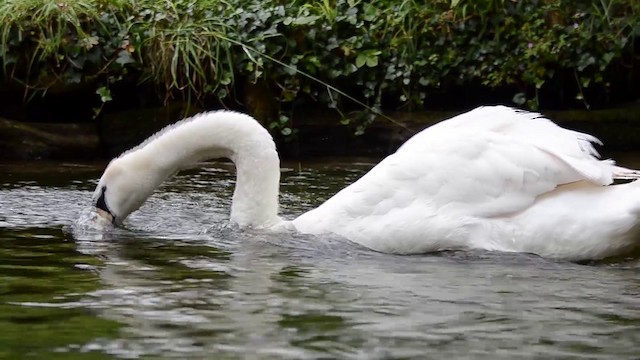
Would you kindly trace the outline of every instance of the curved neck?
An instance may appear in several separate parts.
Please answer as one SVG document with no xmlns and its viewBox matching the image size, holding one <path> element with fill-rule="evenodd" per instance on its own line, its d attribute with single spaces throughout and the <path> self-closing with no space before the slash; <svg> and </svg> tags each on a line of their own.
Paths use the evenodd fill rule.
<svg viewBox="0 0 640 360">
<path fill-rule="evenodd" d="M 237 176 L 231 209 L 231 221 L 243 227 L 269 227 L 281 221 L 277 215 L 278 209 L 278 200 L 280 173 L 279 160 L 275 149 L 260 149 L 253 147 L 236 153 L 229 158 L 235 163 Z"/>
<path fill-rule="evenodd" d="M 278 155 L 271 135 L 253 118 L 244 114 L 228 111 L 217 111 L 197 115 L 168 127 L 121 157 L 124 162 L 127 157 L 135 157 L 135 162 L 129 166 L 144 166 L 149 173 L 140 175 L 152 192 L 163 181 L 180 170 L 193 167 L 199 162 L 222 157 L 231 159 L 236 166 L 237 178 L 231 209 L 231 221 L 243 227 L 267 227 L 281 221 L 277 215 L 280 172 Z"/>
</svg>

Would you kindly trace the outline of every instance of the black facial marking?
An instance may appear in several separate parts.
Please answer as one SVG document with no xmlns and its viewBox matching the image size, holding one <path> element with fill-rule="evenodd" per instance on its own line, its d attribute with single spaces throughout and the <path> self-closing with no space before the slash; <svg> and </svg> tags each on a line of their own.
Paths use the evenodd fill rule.
<svg viewBox="0 0 640 360">
<path fill-rule="evenodd" d="M 112 216 L 112 222 L 115 223 L 115 216 L 110 210 L 107 205 L 105 200 L 106 186 L 101 187 L 101 193 L 97 201 L 95 206 L 100 209 L 106 212 Z"/>
</svg>

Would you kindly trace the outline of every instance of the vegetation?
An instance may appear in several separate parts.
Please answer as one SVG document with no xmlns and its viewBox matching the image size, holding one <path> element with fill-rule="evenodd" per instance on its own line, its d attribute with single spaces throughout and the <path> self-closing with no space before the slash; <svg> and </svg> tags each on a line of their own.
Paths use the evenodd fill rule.
<svg viewBox="0 0 640 360">
<path fill-rule="evenodd" d="M 543 91 L 550 91 L 553 96 L 561 95 L 569 106 L 606 103 L 611 93 L 639 94 L 633 80 L 638 72 L 640 25 L 640 2 L 623 0 L 488 0 L 480 1 L 448 0 L 420 1 L 362 0 L 159 0 L 4 0 L 0 5 L 0 60 L 4 86 L 20 84 L 26 99 L 73 85 L 92 88 L 102 105 L 118 95 L 110 90 L 119 83 L 132 80 L 140 86 L 153 85 L 164 102 L 179 97 L 193 103 L 214 100 L 226 103 L 245 101 L 240 94 L 244 84 L 259 84 L 277 104 L 278 115 L 269 121 L 284 134 L 291 134 L 289 115 L 299 101 L 315 101 L 342 112 L 345 124 L 356 119 L 360 133 L 373 116 L 353 116 L 350 110 L 393 108 L 420 109 L 430 105 L 438 95 L 465 86 L 506 89 L 515 103 L 537 109 Z"/>
</svg>

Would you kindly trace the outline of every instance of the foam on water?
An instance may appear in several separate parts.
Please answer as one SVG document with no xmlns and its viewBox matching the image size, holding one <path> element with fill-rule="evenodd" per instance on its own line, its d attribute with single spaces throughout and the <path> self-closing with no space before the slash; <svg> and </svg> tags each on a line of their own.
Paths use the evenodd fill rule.
<svg viewBox="0 0 640 360">
<path fill-rule="evenodd" d="M 94 207 L 88 207 L 83 209 L 76 221 L 73 224 L 74 230 L 79 231 L 98 231 L 105 232 L 110 230 L 114 228 L 113 224 L 107 219 L 99 214 Z"/>
</svg>

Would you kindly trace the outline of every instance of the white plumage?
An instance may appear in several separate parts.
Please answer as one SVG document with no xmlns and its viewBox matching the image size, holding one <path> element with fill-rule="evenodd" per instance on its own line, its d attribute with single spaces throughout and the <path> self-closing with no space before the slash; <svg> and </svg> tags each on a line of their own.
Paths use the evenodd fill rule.
<svg viewBox="0 0 640 360">
<path fill-rule="evenodd" d="M 100 180 L 94 198 L 96 202 L 105 188 L 104 201 L 118 223 L 140 206 L 156 187 L 171 174 L 196 162 L 216 157 L 229 157 L 236 164 L 238 176 L 231 212 L 231 220 L 239 225 L 269 229 L 290 229 L 309 234 L 334 233 L 377 251 L 408 254 L 457 249 L 480 249 L 537 253 L 541 256 L 574 260 L 597 259 L 624 254 L 639 246 L 640 183 L 609 185 L 617 178 L 638 178 L 636 171 L 619 167 L 610 160 L 599 160 L 592 143 L 599 141 L 590 135 L 564 129 L 537 114 L 501 106 L 481 107 L 430 127 L 414 136 L 360 179 L 342 190 L 323 204 L 290 222 L 281 220 L 277 215 L 279 171 L 279 162 L 271 136 L 251 116 L 225 111 L 202 114 L 165 129 L 138 147 L 113 160 Z"/>
</svg>

